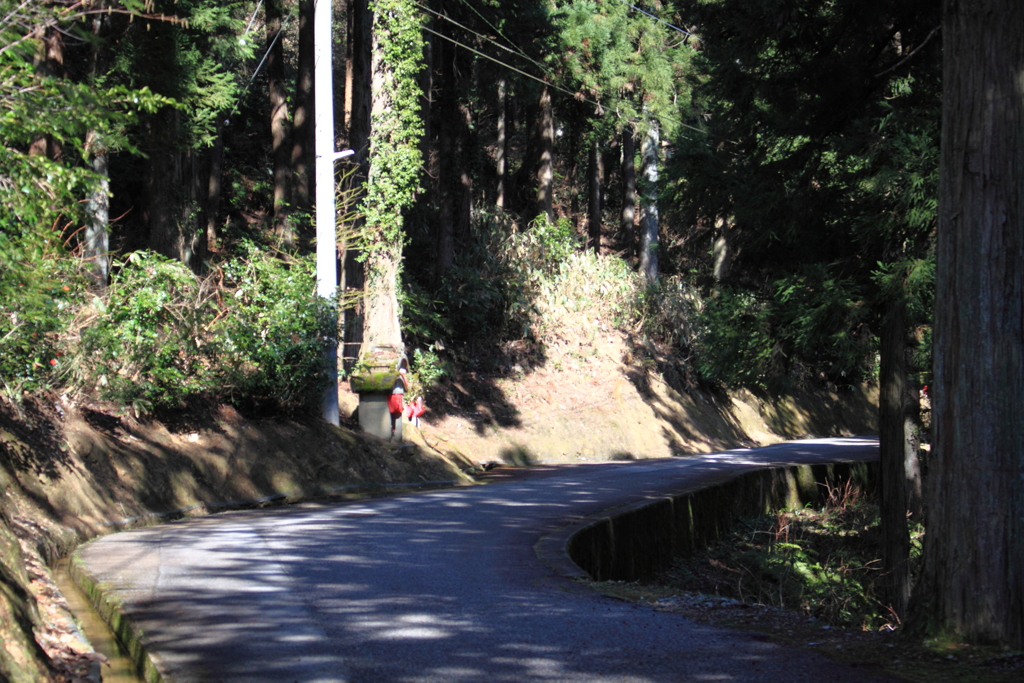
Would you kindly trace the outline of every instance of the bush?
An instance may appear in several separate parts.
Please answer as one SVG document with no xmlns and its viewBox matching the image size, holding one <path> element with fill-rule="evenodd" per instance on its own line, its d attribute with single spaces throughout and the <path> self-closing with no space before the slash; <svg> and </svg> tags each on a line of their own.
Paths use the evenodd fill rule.
<svg viewBox="0 0 1024 683">
<path fill-rule="evenodd" d="M 73 317 L 85 284 L 79 273 L 77 261 L 66 254 L 56 241 L 44 234 L 0 227 L 0 313 L 0 379 L 7 394 L 16 397 L 25 391 L 49 387 L 58 382 L 59 374 L 63 366 L 60 337 Z"/>
<path fill-rule="evenodd" d="M 829 503 L 821 509 L 810 508 L 783 510 L 744 521 L 735 529 L 693 556 L 674 560 L 672 569 L 657 579 L 656 583 L 673 588 L 723 595 L 744 601 L 795 610 L 838 627 L 875 630 L 893 621 L 893 613 L 883 602 L 881 587 L 879 513 L 876 501 L 866 498 L 855 488 L 833 490 Z M 920 524 L 911 526 L 911 573 L 916 576 L 920 569 L 920 552 L 924 531 Z"/>
<path fill-rule="evenodd" d="M 543 336 L 550 331 L 578 326 L 580 314 L 591 320 L 604 320 L 611 326 L 633 325 L 640 319 L 645 280 L 633 271 L 627 263 L 614 256 L 598 256 L 589 251 L 572 253 L 552 271 L 537 278 L 536 291 L 536 317 L 532 322 L 535 336 Z"/>
<path fill-rule="evenodd" d="M 580 244 L 570 221 L 564 217 L 553 223 L 543 218 L 536 219 L 527 229 L 520 228 L 506 214 L 478 216 L 470 240 L 458 253 L 455 264 L 446 275 L 438 296 L 440 313 L 447 323 L 434 326 L 449 331 L 453 339 L 460 341 L 489 338 L 499 341 L 529 338 L 538 315 L 536 305 L 542 281 L 557 274 L 579 248 Z"/>
<path fill-rule="evenodd" d="M 770 307 L 750 293 L 723 287 L 713 296 L 704 301 L 698 316 L 698 324 L 694 347 L 695 363 L 698 370 L 705 379 L 732 387 L 766 388 L 772 376 L 776 374 L 776 345 L 769 319 Z"/>
<path fill-rule="evenodd" d="M 334 305 L 315 296 L 314 260 L 305 258 L 286 263 L 248 245 L 243 256 L 202 280 L 181 264 L 147 252 L 134 252 L 119 268 L 104 303 L 84 328 L 77 353 L 76 382 L 81 387 L 95 386 L 103 398 L 134 406 L 137 411 L 182 407 L 196 397 L 227 401 L 241 407 L 271 406 L 290 411 L 318 401 L 327 378 L 326 343 L 338 333 Z"/>
<path fill-rule="evenodd" d="M 225 285 L 232 293 L 233 305 L 217 326 L 220 356 L 218 382 L 225 396 L 235 402 L 270 402 L 286 408 L 303 406 L 318 401 L 327 381 L 327 342 L 337 340 L 337 306 L 315 295 L 315 259 L 311 257 L 297 260 L 289 265 L 251 247 L 244 257 L 224 266 Z"/>
</svg>

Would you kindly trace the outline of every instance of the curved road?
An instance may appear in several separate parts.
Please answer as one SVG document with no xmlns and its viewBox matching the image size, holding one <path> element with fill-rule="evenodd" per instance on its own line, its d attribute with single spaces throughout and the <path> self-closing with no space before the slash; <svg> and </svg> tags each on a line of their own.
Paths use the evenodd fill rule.
<svg viewBox="0 0 1024 683">
<path fill-rule="evenodd" d="M 760 636 L 693 624 L 679 616 L 605 598 L 552 570 L 533 551 L 538 540 L 589 515 L 648 496 L 699 489 L 759 466 L 877 459 L 877 442 L 870 439 L 824 439 L 676 459 L 578 465 L 516 481 L 345 504 L 313 505 L 226 514 L 109 536 L 86 545 L 78 552 L 93 576 L 107 585 L 145 634 L 145 644 L 169 683 L 220 681 L 289 683 L 378 682 L 547 681 L 645 683 L 679 681 L 854 682 L 884 680 L 806 652 L 768 643 Z"/>
</svg>

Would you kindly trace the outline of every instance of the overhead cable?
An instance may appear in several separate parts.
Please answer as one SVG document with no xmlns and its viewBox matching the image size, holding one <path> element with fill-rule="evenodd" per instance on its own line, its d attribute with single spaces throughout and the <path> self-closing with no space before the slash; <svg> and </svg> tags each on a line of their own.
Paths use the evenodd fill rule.
<svg viewBox="0 0 1024 683">
<path fill-rule="evenodd" d="M 451 37 L 424 26 L 425 30 L 464 49 L 517 73 L 578 100 L 594 105 L 600 109 L 604 109 L 607 105 L 602 104 L 556 84 L 543 79 L 504 62 L 460 42 Z M 707 131 L 670 117 L 661 117 L 674 123 L 681 127 L 696 131 L 704 135 L 712 135 Z M 638 121 L 629 120 L 633 125 Z"/>
<path fill-rule="evenodd" d="M 413 2 L 417 7 L 438 17 L 481 39 L 486 41 L 503 50 L 519 56 L 530 62 L 542 70 L 547 69 L 542 63 L 538 62 L 525 53 L 523 50 L 510 41 L 495 28 L 481 15 L 481 19 L 500 36 L 509 43 L 512 47 L 507 46 L 497 42 L 491 37 L 478 32 L 471 28 L 466 26 L 446 15 L 418 3 Z"/>
<path fill-rule="evenodd" d="M 664 24 L 674 30 L 685 35 L 693 37 L 693 34 L 660 18 L 652 13 L 642 9 L 631 3 L 627 0 L 620 0 L 625 4 L 632 9 L 656 20 Z"/>
</svg>

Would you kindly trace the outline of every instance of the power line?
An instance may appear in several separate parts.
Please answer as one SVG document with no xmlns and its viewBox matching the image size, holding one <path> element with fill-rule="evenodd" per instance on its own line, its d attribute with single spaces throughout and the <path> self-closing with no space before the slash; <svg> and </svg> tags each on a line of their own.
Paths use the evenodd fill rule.
<svg viewBox="0 0 1024 683">
<path fill-rule="evenodd" d="M 488 21 L 486 17 L 468 0 L 461 0 L 462 3 L 473 11 L 486 24 L 507 42 L 514 47 L 516 52 L 529 61 L 540 66 L 543 70 L 544 66 L 536 62 L 530 57 L 523 50 L 517 46 L 509 39 L 496 27 Z"/>
<path fill-rule="evenodd" d="M 493 45 L 505 51 L 520 56 L 544 71 L 546 68 L 543 64 L 533 59 L 506 37 L 474 9 L 483 21 L 500 36 L 509 43 L 512 47 L 505 46 L 497 42 L 490 36 L 484 35 L 444 14 L 415 2 L 412 3 L 422 10 L 430 13 L 448 22 L 481 39 L 489 42 Z"/>
<path fill-rule="evenodd" d="M 462 43 L 449 36 L 443 34 L 427 27 L 422 27 L 427 31 L 460 47 L 519 74 L 578 100 L 591 104 L 600 109 L 605 109 L 607 105 L 602 104 L 558 85 L 540 78 Z M 662 116 L 663 119 L 668 120 L 681 127 L 696 131 L 704 135 L 711 135 L 708 131 L 692 126 L 672 117 Z M 639 121 L 624 117 L 633 125 Z M 612 99 L 618 101 L 618 97 Z"/>
<path fill-rule="evenodd" d="M 627 0 L 620 0 L 630 8 L 636 11 L 654 19 L 678 32 L 691 37 L 695 37 L 693 34 L 658 17 L 652 13 L 642 9 L 631 3 Z"/>
</svg>

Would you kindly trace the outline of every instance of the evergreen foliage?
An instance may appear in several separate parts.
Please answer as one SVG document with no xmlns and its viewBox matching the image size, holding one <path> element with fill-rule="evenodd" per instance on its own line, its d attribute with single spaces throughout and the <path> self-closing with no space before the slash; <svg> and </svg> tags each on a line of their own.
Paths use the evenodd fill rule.
<svg viewBox="0 0 1024 683">
<path fill-rule="evenodd" d="M 632 9 L 628 4 L 614 0 L 574 0 L 558 3 L 552 19 L 559 28 L 559 49 L 551 59 L 560 64 L 570 85 L 579 91 L 579 96 L 592 100 L 599 119 L 607 114 L 613 130 L 627 124 L 634 126 L 642 136 L 652 118 L 658 121 L 662 134 L 672 136 L 678 131 L 680 122 L 685 118 L 685 91 L 693 50 L 685 35 Z M 669 4 L 658 2 L 658 9 L 663 15 L 672 16 L 676 13 Z M 606 122 L 604 135 L 611 133 Z"/>
<path fill-rule="evenodd" d="M 777 380 L 802 367 L 804 375 L 846 384 L 870 377 L 873 338 L 888 305 L 913 297 L 922 302 L 913 309 L 925 312 L 936 209 L 939 95 L 936 43 L 927 44 L 939 17 L 929 2 L 880 3 L 869 10 L 861 3 L 743 3 L 726 0 L 693 5 L 700 22 L 702 43 L 696 96 L 712 145 L 689 142 L 673 160 L 673 194 L 694 220 L 709 225 L 724 220 L 732 225 L 729 247 L 737 261 L 731 284 L 753 291 L 770 313 L 769 335 L 749 357 L 751 368 L 740 375 L 765 378 L 762 360 L 775 358 Z M 703 359 L 731 384 L 746 382 L 728 375 L 735 360 L 727 344 L 725 356 Z M 707 325 L 728 324 L 715 305 L 708 308 Z"/>
</svg>

